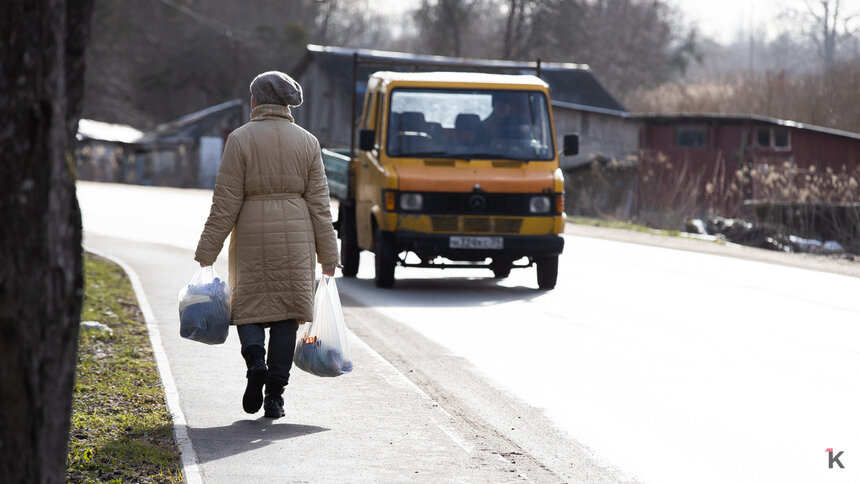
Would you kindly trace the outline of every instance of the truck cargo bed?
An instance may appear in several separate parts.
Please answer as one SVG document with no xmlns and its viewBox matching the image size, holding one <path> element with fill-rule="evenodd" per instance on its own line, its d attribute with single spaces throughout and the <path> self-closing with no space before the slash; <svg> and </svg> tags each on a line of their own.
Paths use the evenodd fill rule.
<svg viewBox="0 0 860 484">
<path fill-rule="evenodd" d="M 346 200 L 349 195 L 349 167 L 350 159 L 348 155 L 348 150 L 331 150 L 323 148 L 321 151 L 326 175 L 328 182 L 330 195 L 337 200 Z"/>
</svg>

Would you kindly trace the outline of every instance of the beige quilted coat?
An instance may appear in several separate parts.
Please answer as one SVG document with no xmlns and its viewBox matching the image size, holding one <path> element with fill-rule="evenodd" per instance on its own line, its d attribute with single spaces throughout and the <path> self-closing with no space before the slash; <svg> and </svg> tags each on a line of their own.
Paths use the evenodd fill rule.
<svg viewBox="0 0 860 484">
<path fill-rule="evenodd" d="M 231 287 L 232 324 L 266 323 L 288 319 L 312 321 L 315 284 L 315 253 L 324 269 L 334 268 L 338 262 L 336 239 L 332 224 L 329 195 L 318 139 L 294 123 L 288 107 L 275 105 L 260 105 L 252 111 L 250 122 L 232 132 L 227 139 L 214 190 L 212 206 L 195 254 L 195 260 L 207 265 L 214 263 L 228 234 L 232 233 L 229 248 L 229 283 Z"/>
</svg>

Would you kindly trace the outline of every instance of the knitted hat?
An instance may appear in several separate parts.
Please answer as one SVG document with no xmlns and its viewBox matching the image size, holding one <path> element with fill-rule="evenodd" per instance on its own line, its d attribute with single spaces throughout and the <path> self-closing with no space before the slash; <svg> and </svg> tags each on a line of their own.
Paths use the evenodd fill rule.
<svg viewBox="0 0 860 484">
<path fill-rule="evenodd" d="M 269 104 L 273 104 L 287 106 L 300 106 L 303 100 L 301 87 L 296 81 L 286 74 L 278 71 L 270 71 L 258 75 L 250 85 L 250 92 L 255 99 L 258 105 Z"/>
</svg>

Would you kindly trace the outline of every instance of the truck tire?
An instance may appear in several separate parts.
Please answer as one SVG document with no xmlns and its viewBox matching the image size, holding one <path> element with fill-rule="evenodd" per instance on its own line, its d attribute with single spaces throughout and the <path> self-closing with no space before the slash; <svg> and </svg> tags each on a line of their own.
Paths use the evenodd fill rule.
<svg viewBox="0 0 860 484">
<path fill-rule="evenodd" d="M 394 282 L 394 275 L 396 263 L 396 254 L 387 236 L 377 227 L 374 233 L 375 271 L 375 286 L 383 288 L 389 288 L 393 286 Z"/>
<path fill-rule="evenodd" d="M 361 251 L 357 244 L 357 239 L 355 213 L 354 209 L 349 206 L 341 206 L 339 216 L 339 236 L 341 240 L 341 254 L 342 274 L 346 277 L 355 277 L 359 269 L 360 255 Z"/>
<path fill-rule="evenodd" d="M 538 288 L 547 290 L 552 289 L 555 287 L 557 281 L 558 269 L 558 256 L 552 256 L 548 257 L 535 258 L 537 273 Z"/>
<path fill-rule="evenodd" d="M 493 259 L 489 266 L 493 273 L 495 279 L 503 279 L 509 276 L 513 265 L 512 261 L 505 259 Z"/>
</svg>

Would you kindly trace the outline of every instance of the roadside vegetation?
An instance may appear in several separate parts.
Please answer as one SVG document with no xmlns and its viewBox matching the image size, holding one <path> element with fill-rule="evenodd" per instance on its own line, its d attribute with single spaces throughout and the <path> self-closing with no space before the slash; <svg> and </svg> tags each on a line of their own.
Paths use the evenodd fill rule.
<svg viewBox="0 0 860 484">
<path fill-rule="evenodd" d="M 171 419 L 164 400 L 164 394 L 152 352 L 147 330 L 130 283 L 122 269 L 107 260 L 88 254 L 85 258 L 85 294 L 81 320 L 102 322 L 112 331 L 82 330 L 80 334 L 69 445 L 67 477 L 69 482 L 82 483 L 110 482 L 175 483 L 182 482 L 180 458 L 173 436 Z"/>
<path fill-rule="evenodd" d="M 584 217 L 567 217 L 568 221 L 575 224 L 607 228 L 630 230 L 632 231 L 667 236 L 680 236 L 681 232 L 678 230 L 657 229 L 643 225 L 617 220 L 610 220 L 598 218 Z"/>
<path fill-rule="evenodd" d="M 663 155 L 645 154 L 625 160 L 595 160 L 590 167 L 576 171 L 566 179 L 566 192 L 573 194 L 569 220 L 574 223 L 674 235 L 680 230 L 701 235 L 724 236 L 729 242 L 789 252 L 810 252 L 826 254 L 860 254 L 860 169 L 798 168 L 787 162 L 773 164 L 754 162 L 737 169 L 728 168 L 725 157 L 718 156 L 714 170 L 709 171 L 692 169 L 690 162 L 680 162 L 676 167 Z"/>
</svg>

